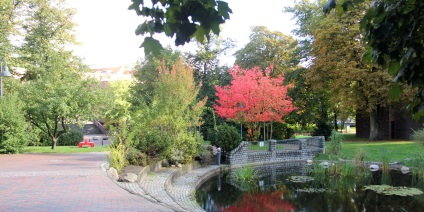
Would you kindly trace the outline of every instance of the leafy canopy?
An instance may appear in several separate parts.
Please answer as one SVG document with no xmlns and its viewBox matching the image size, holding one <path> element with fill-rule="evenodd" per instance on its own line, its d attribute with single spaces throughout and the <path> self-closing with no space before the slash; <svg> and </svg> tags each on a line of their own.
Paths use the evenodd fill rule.
<svg viewBox="0 0 424 212">
<path fill-rule="evenodd" d="M 162 46 L 159 41 L 152 37 L 156 33 L 164 33 L 169 37 L 175 37 L 175 45 L 179 46 L 189 42 L 194 36 L 199 42 L 203 42 L 205 38 L 209 39 L 209 33 L 212 32 L 218 36 L 220 32 L 219 26 L 231 17 L 228 15 L 232 12 L 227 3 L 223 1 L 215 0 L 152 0 L 148 1 L 140 0 L 132 0 L 132 4 L 127 8 L 135 11 L 137 15 L 146 17 L 145 23 L 140 24 L 135 31 L 136 35 L 142 35 L 149 34 L 150 37 L 146 37 L 140 47 L 143 47 L 146 55 L 151 52 L 157 56 L 160 52 Z"/>
</svg>

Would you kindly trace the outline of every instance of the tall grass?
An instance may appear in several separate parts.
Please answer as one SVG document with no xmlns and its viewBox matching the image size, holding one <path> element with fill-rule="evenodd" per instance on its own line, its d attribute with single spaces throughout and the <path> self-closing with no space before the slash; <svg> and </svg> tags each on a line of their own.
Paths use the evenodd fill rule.
<svg viewBox="0 0 424 212">
<path fill-rule="evenodd" d="M 127 159 L 126 158 L 126 146 L 121 143 L 123 142 L 119 142 L 116 146 L 112 145 L 110 148 L 110 154 L 107 158 L 109 163 L 111 167 L 115 168 L 118 172 L 118 173 L 129 163 Z"/>
<path fill-rule="evenodd" d="M 328 146 L 328 154 L 340 155 L 342 151 L 342 146 L 343 136 L 339 133 L 334 130 L 333 130 L 330 137 L 330 142 Z"/>
</svg>

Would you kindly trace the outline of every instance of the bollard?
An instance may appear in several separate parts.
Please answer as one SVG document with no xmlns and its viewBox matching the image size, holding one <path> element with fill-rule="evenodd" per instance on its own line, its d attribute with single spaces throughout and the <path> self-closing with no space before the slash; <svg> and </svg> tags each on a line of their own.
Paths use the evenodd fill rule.
<svg viewBox="0 0 424 212">
<path fill-rule="evenodd" d="M 221 161 L 221 149 L 219 146 L 217 149 L 217 155 L 216 153 L 217 159 L 217 165 L 220 165 Z"/>
</svg>

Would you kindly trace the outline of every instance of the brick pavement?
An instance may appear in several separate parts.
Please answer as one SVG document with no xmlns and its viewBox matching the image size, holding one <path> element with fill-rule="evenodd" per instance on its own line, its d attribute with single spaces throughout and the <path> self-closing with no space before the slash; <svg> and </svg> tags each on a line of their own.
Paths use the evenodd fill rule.
<svg viewBox="0 0 424 212">
<path fill-rule="evenodd" d="M 137 195 L 132 194 L 120 188 L 112 181 L 107 177 L 105 172 L 101 171 L 100 165 L 106 162 L 105 154 L 93 153 L 86 154 L 68 154 L 64 155 L 46 154 L 0 155 L 0 211 L 174 211 L 171 209 L 154 203 Z"/>
<path fill-rule="evenodd" d="M 198 203 L 197 203 L 194 195 L 196 187 L 202 180 L 208 177 L 208 175 L 212 174 L 217 170 L 219 170 L 219 166 L 209 166 L 195 169 L 188 172 L 177 178 L 168 186 L 166 186 L 167 181 L 171 179 L 174 174 L 181 169 L 175 168 L 162 168 L 155 172 L 152 172 L 140 182 L 136 183 L 130 183 L 116 182 L 120 187 L 133 193 L 142 196 L 146 198 L 155 200 L 177 211 L 193 211 L 197 212 L 204 211 Z"/>
</svg>

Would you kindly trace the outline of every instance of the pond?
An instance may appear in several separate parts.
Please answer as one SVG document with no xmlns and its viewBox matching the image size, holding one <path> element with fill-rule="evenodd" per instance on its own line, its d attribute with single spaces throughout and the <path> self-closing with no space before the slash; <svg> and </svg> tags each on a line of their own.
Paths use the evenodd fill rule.
<svg viewBox="0 0 424 212">
<path fill-rule="evenodd" d="M 324 169 L 317 166 L 309 166 L 304 163 L 288 163 L 284 164 L 274 164 L 252 168 L 256 176 L 251 180 L 245 181 L 239 180 L 237 170 L 222 172 L 203 183 L 196 191 L 196 201 L 206 211 L 333 211 L 424 211 L 424 195 L 407 196 L 389 195 L 380 194 L 373 190 L 365 189 L 370 185 L 391 185 L 395 187 L 413 187 L 424 191 L 424 182 L 419 180 L 411 174 L 405 174 L 395 171 L 389 171 L 385 172 L 377 171 L 372 172 L 367 169 L 355 169 L 344 168 Z"/>
</svg>

